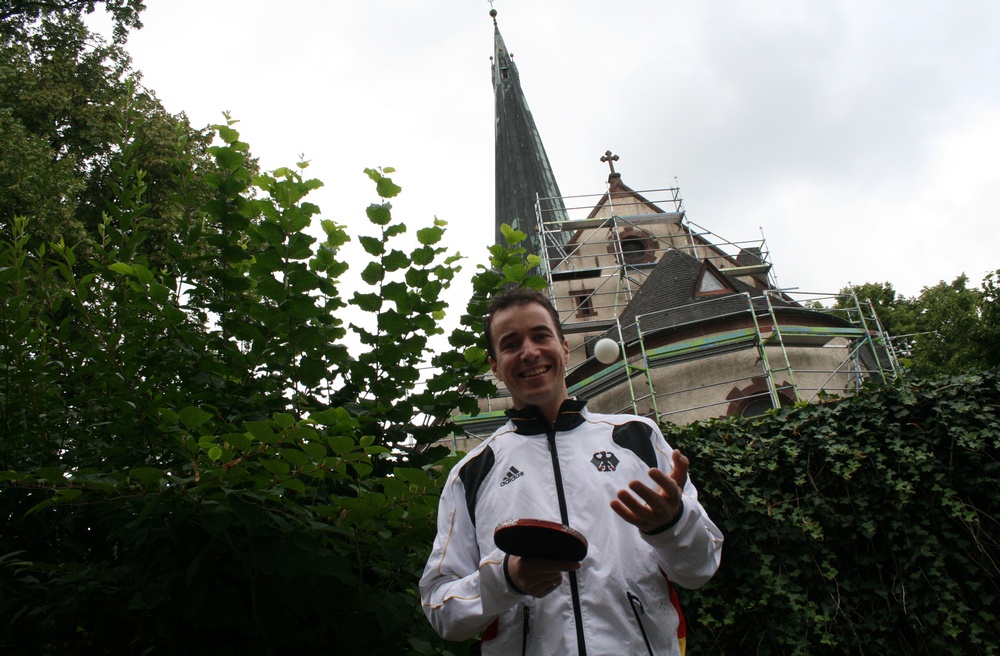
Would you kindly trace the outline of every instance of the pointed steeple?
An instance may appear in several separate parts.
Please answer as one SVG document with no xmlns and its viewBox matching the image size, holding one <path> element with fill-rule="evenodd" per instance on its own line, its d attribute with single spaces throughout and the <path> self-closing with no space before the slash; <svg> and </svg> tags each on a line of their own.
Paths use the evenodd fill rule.
<svg viewBox="0 0 1000 656">
<path fill-rule="evenodd" d="M 500 226 L 505 223 L 526 233 L 529 238 L 526 247 L 529 253 L 541 255 L 542 243 L 537 224 L 536 199 L 555 199 L 542 201 L 543 222 L 548 225 L 566 220 L 566 213 L 558 186 L 538 131 L 520 84 L 518 70 L 505 45 L 496 22 L 497 10 L 491 9 L 494 25 L 495 50 L 492 62 L 492 75 L 495 97 L 495 157 L 496 197 L 495 222 L 497 243 L 503 243 Z M 560 257 L 569 235 L 560 232 L 545 241 L 551 257 Z"/>
</svg>

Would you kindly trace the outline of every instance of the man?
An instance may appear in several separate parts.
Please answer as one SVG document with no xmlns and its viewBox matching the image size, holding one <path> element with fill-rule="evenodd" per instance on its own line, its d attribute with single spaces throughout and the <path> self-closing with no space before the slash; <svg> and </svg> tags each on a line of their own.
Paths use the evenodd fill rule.
<svg viewBox="0 0 1000 656">
<path fill-rule="evenodd" d="M 582 400 L 569 399 L 564 376 L 570 351 L 554 309 L 543 294 L 519 287 L 494 298 L 484 325 L 491 369 L 509 391 L 515 408 L 507 413 L 509 421 L 463 459 L 450 474 L 440 500 L 437 537 L 420 582 L 423 610 L 438 633 L 447 640 L 466 640 L 482 634 L 482 654 L 677 655 L 684 654 L 684 627 L 671 583 L 694 589 L 708 582 L 719 566 L 723 536 L 697 501 L 697 491 L 687 478 L 688 460 L 666 443 L 654 422 L 640 416 L 591 414 Z M 589 553 L 581 563 L 508 556 L 495 547 L 492 534 L 499 523 L 520 517 L 556 521 L 582 532 L 589 542 Z"/>
</svg>

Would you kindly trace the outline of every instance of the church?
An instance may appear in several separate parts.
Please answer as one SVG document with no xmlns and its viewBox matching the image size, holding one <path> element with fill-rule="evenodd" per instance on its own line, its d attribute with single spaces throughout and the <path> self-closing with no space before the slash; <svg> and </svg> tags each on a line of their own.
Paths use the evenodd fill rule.
<svg viewBox="0 0 1000 656">
<path fill-rule="evenodd" d="M 603 191 L 590 196 L 562 196 L 520 83 L 519 73 L 499 31 L 495 10 L 490 10 L 494 25 L 492 76 L 495 99 L 496 241 L 503 242 L 500 226 L 506 224 L 527 234 L 527 250 L 541 258 L 541 270 L 571 349 L 567 380 L 570 395 L 588 399 L 591 408 L 600 412 L 629 412 L 676 424 L 729 416 L 751 417 L 781 406 L 850 394 L 867 380 L 896 377 L 899 364 L 870 302 L 852 295 L 796 294 L 779 288 L 772 274 L 770 254 L 763 239 L 731 242 L 688 219 L 678 187 L 633 191 L 615 168 L 618 156 L 607 150 L 600 158 L 610 169 Z M 480 413 L 457 418 L 472 439 L 483 438 L 503 423 L 511 400 L 501 385 L 497 397 L 480 400 Z M 612 339 L 621 355 L 612 362 L 601 362 L 593 349 L 601 339 Z"/>
</svg>

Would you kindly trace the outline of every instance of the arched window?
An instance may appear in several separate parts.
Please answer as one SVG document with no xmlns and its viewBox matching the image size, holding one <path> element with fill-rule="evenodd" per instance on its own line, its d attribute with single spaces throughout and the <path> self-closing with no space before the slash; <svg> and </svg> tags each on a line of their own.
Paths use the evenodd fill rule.
<svg viewBox="0 0 1000 656">
<path fill-rule="evenodd" d="M 646 240 L 638 237 L 627 237 L 621 240 L 621 245 L 624 261 L 628 264 L 637 264 L 643 262 L 647 248 Z"/>
<path fill-rule="evenodd" d="M 620 248 L 620 263 L 624 265 L 636 265 L 655 262 L 658 243 L 651 235 L 632 226 L 628 226 L 619 230 L 616 235 L 612 233 L 612 238 L 607 248 L 608 252 L 618 254 Z"/>
<path fill-rule="evenodd" d="M 767 382 L 764 376 L 753 377 L 750 384 L 742 388 L 734 387 L 726 397 L 731 401 L 726 416 L 754 417 L 762 415 L 774 407 Z M 786 390 L 792 388 L 789 382 L 783 382 L 778 385 L 778 395 L 781 406 L 789 406 L 794 404 L 794 400 Z"/>
</svg>

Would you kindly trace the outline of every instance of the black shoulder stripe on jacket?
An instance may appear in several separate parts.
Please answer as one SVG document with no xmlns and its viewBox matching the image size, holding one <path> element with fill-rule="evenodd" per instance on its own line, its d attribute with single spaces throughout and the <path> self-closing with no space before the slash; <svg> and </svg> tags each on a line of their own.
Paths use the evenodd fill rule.
<svg viewBox="0 0 1000 656">
<path fill-rule="evenodd" d="M 657 462 L 653 442 L 653 430 L 651 426 L 643 422 L 637 421 L 631 421 L 614 427 L 612 435 L 614 442 L 620 446 L 634 452 L 648 467 L 653 468 L 657 466 Z"/>
<path fill-rule="evenodd" d="M 487 447 L 480 454 L 469 460 L 459 472 L 459 476 L 465 486 L 466 503 L 473 526 L 475 526 L 476 519 L 475 515 L 476 505 L 479 490 L 484 480 L 493 468 L 495 461 L 495 455 L 492 449 Z"/>
</svg>

